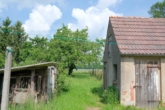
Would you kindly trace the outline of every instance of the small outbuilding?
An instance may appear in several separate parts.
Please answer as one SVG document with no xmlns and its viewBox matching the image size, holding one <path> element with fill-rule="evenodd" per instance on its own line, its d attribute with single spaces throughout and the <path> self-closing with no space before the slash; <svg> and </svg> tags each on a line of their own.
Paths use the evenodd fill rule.
<svg viewBox="0 0 165 110">
<path fill-rule="evenodd" d="M 42 101 L 48 101 L 48 99 L 52 97 L 54 90 L 54 89 L 56 85 L 56 81 L 57 69 L 56 70 L 57 64 L 54 62 L 47 62 L 45 63 L 41 63 L 29 65 L 24 66 L 16 67 L 11 68 L 11 77 L 10 82 L 9 97 L 9 101 L 13 103 L 25 103 L 28 98 L 34 99 L 35 102 Z M 4 76 L 4 69 L 1 69 L 0 72 L 0 95 L 2 99 L 3 80 Z"/>
<path fill-rule="evenodd" d="M 133 105 L 142 108 L 157 108 L 159 104 L 162 100 L 164 106 L 165 104 L 165 18 L 154 18 L 120 17 L 110 17 L 107 31 L 106 42 L 103 61 L 104 61 L 104 86 L 105 90 L 108 86 L 114 85 L 119 91 L 120 99 L 120 103 L 123 105 Z"/>
</svg>

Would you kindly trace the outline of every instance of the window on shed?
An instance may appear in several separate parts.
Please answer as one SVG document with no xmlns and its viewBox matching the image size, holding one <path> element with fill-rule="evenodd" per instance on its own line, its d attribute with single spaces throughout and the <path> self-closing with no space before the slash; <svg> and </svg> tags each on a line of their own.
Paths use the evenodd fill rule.
<svg viewBox="0 0 165 110">
<path fill-rule="evenodd" d="M 116 84 L 117 82 L 117 64 L 114 64 L 113 66 L 113 70 L 114 76 L 113 74 L 114 78 L 112 79 L 114 79 L 113 83 Z"/>
<path fill-rule="evenodd" d="M 112 43 L 111 45 L 112 39 L 112 33 L 108 38 L 108 57 L 111 57 L 111 47 Z"/>
<path fill-rule="evenodd" d="M 10 82 L 9 94 L 10 93 L 12 93 L 12 89 L 15 87 L 16 81 L 16 77 L 11 77 Z"/>
<path fill-rule="evenodd" d="M 18 87 L 23 88 L 28 88 L 28 84 L 30 83 L 30 77 L 21 77 L 20 86 Z"/>
</svg>

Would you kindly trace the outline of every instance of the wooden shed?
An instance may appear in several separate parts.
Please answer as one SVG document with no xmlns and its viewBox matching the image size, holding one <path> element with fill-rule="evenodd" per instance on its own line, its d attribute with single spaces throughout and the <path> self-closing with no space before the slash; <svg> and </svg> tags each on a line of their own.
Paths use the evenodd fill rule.
<svg viewBox="0 0 165 110">
<path fill-rule="evenodd" d="M 120 103 L 123 105 L 133 105 L 142 108 L 157 108 L 161 100 L 165 106 L 165 18 L 155 18 L 121 17 L 110 17 L 108 26 L 106 39 L 107 45 L 105 46 L 104 57 L 104 86 L 105 90 L 108 86 L 116 85 L 114 86 L 119 90 L 120 96 Z"/>
<path fill-rule="evenodd" d="M 9 93 L 9 101 L 11 101 L 13 103 L 25 103 L 28 98 L 30 98 L 34 100 L 35 102 L 42 101 L 47 101 L 52 97 L 56 83 L 56 79 L 57 71 L 56 66 L 58 65 L 54 62 L 48 62 L 44 63 L 40 63 L 31 65 L 22 66 L 18 67 L 13 67 L 11 70 L 10 88 Z M 2 96 L 3 83 L 4 69 L 1 69 L 0 72 L 0 95 Z"/>
</svg>

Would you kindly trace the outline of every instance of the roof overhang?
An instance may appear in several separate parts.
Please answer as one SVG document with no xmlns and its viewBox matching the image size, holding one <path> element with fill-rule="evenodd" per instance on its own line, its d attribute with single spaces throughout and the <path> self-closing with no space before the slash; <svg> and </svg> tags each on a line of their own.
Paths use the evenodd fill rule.
<svg viewBox="0 0 165 110">
<path fill-rule="evenodd" d="M 165 54 L 122 54 L 122 53 L 119 55 L 124 56 L 129 56 L 142 57 L 165 57 Z"/>
<path fill-rule="evenodd" d="M 41 63 L 29 65 L 22 66 L 16 67 L 11 68 L 11 72 L 17 71 L 28 70 L 36 69 L 49 66 L 55 66 L 56 68 L 57 64 L 56 62 L 44 62 L 46 63 Z M 0 69 L 0 73 L 4 73 L 4 69 Z"/>
</svg>

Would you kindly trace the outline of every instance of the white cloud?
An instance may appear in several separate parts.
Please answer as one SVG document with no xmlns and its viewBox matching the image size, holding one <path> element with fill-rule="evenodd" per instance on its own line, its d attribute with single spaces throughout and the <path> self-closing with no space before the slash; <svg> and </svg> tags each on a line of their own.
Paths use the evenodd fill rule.
<svg viewBox="0 0 165 110">
<path fill-rule="evenodd" d="M 25 21 L 24 25 L 23 23 L 23 27 L 24 27 L 26 32 L 28 33 L 41 34 L 47 34 L 50 29 L 51 25 L 57 20 L 61 18 L 62 14 L 59 8 L 54 5 L 45 5 L 47 6 L 41 5 L 37 5 L 32 11 L 29 16 L 29 19 Z"/>
<path fill-rule="evenodd" d="M 87 25 L 88 29 L 88 30 L 90 38 L 93 39 L 97 37 L 98 38 L 105 38 L 106 33 L 108 25 L 109 16 L 122 16 L 122 14 L 118 13 L 116 13 L 108 9 L 107 7 L 114 5 L 118 2 L 122 1 L 120 0 L 99 0 L 96 6 L 92 6 L 88 8 L 85 10 L 77 8 L 74 8 L 72 11 L 72 17 L 73 17 L 77 19 L 77 23 L 69 23 L 68 26 L 70 28 L 73 30 L 78 29 L 86 28 Z M 105 5 L 106 7 L 103 6 Z"/>
</svg>

